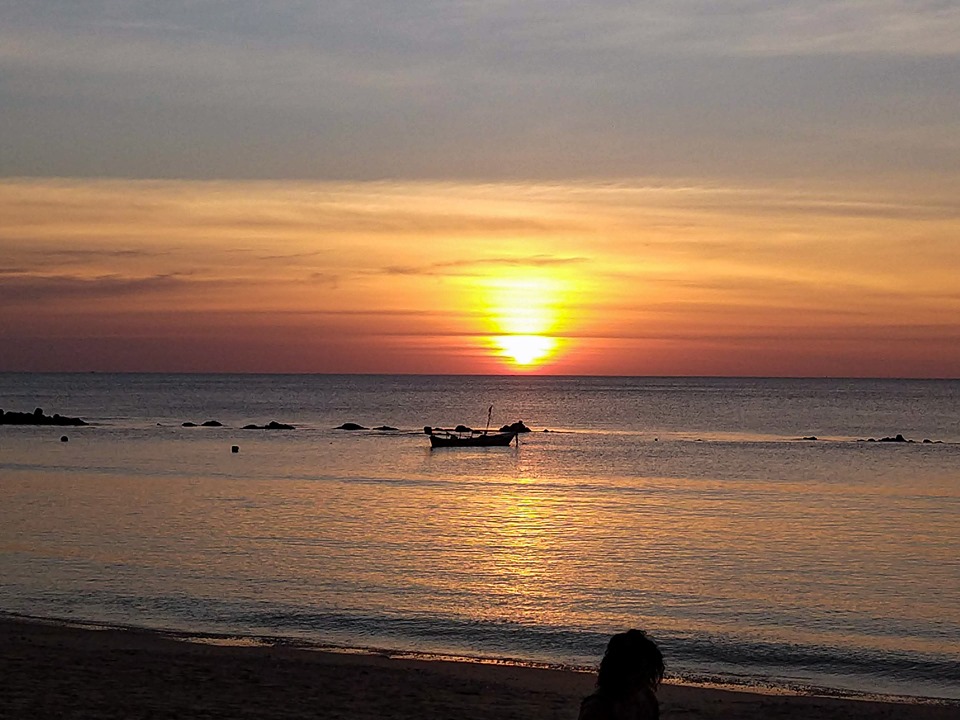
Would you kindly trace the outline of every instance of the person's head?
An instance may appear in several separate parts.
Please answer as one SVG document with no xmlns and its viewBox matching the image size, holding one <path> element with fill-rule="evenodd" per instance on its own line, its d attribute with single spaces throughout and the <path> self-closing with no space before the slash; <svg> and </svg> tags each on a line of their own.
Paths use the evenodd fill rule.
<svg viewBox="0 0 960 720">
<path fill-rule="evenodd" d="M 646 688 L 656 691 L 663 677 L 665 668 L 662 654 L 655 642 L 641 630 L 633 629 L 614 635 L 610 640 L 600 666 L 596 684 L 600 689 L 615 695 L 625 694 L 641 688 Z"/>
</svg>

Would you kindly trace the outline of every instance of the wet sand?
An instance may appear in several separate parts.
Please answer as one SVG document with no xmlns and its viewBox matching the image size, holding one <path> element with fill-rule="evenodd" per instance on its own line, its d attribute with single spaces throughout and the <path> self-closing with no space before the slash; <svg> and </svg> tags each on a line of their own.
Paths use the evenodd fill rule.
<svg viewBox="0 0 960 720">
<path fill-rule="evenodd" d="M 282 646 L 230 647 L 181 641 L 147 631 L 85 629 L 0 617 L 0 719 L 82 718 L 89 720 L 113 718 L 250 718 L 267 719 L 322 718 L 359 720 L 441 718 L 464 720 L 499 718 L 576 720 L 580 698 L 592 690 L 593 675 L 567 671 L 444 661 L 430 661 L 323 652 Z M 660 691 L 663 718 L 800 719 L 818 718 L 956 720 L 960 713 L 958 705 L 906 704 L 804 696 L 774 696 L 667 684 Z"/>
</svg>

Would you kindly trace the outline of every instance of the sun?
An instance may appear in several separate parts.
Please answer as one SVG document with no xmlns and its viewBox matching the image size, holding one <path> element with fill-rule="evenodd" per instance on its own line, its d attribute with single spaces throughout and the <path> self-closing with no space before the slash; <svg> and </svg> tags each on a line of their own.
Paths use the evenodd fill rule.
<svg viewBox="0 0 960 720">
<path fill-rule="evenodd" d="M 562 316 L 561 310 L 564 285 L 559 279 L 543 274 L 516 272 L 487 278 L 483 288 L 485 318 L 492 332 L 486 340 L 496 354 L 516 369 L 533 370 L 550 361 L 562 345 L 556 333 Z"/>
<path fill-rule="evenodd" d="M 516 365 L 526 367 L 537 365 L 553 355 L 558 345 L 557 339 L 552 337 L 539 335 L 503 335 L 493 337 L 493 342 L 501 351 L 501 355 L 511 360 Z"/>
</svg>

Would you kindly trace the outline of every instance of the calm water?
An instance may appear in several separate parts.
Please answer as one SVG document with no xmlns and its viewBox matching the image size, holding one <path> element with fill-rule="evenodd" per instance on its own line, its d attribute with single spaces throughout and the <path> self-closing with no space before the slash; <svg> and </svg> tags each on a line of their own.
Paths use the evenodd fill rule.
<svg viewBox="0 0 960 720">
<path fill-rule="evenodd" d="M 632 626 L 647 628 L 663 644 L 672 676 L 697 680 L 960 698 L 960 381 L 299 376 L 90 375 L 0 375 L 0 408 L 83 416 L 94 425 L 86 428 L 0 427 L 0 611 L 203 633 L 296 638 L 310 643 L 585 666 L 594 666 L 610 633 Z M 422 426 L 483 425 L 491 403 L 495 425 L 522 419 L 534 429 L 515 449 L 429 450 Z M 333 431 L 345 421 L 398 427 L 397 433 Z M 240 425 L 274 420 L 295 424 L 294 431 L 243 431 Z M 857 442 L 896 434 L 942 442 L 913 444 Z M 227 428 L 182 428 L 181 422 L 211 419 Z"/>
</svg>

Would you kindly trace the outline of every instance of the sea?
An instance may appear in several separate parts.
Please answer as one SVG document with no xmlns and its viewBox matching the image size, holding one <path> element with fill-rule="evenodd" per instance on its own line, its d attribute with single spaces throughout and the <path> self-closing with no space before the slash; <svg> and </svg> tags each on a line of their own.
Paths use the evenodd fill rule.
<svg viewBox="0 0 960 720">
<path fill-rule="evenodd" d="M 282 643 L 346 651 L 594 670 L 611 634 L 630 628 L 646 629 L 664 651 L 669 678 L 679 682 L 779 691 L 960 701 L 960 380 L 298 375 L 0 374 L 0 408 L 83 417 L 88 427 L 0 426 L 0 613 L 89 625 L 149 628 L 205 642 Z M 532 429 L 509 448 L 430 449 L 423 427 L 487 426 L 522 421 Z M 272 421 L 290 424 L 293 430 L 241 429 Z M 335 429 L 348 421 L 371 429 Z"/>
</svg>

